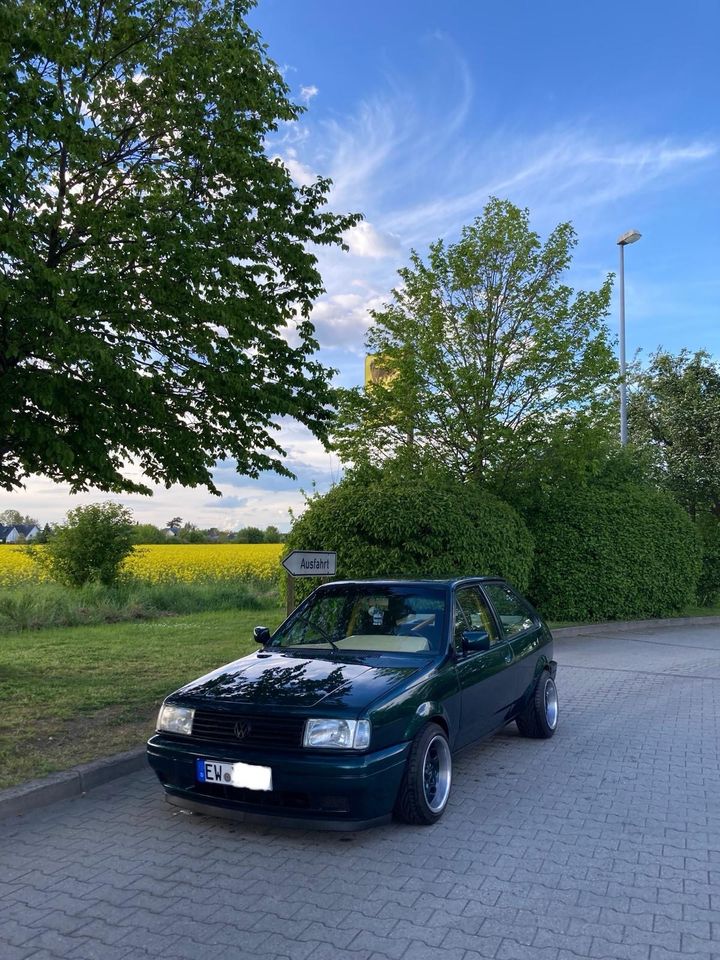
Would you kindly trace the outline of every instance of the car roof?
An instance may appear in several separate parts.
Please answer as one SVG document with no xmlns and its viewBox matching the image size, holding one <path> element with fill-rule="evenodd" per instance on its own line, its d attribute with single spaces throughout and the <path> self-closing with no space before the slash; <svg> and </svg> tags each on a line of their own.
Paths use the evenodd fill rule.
<svg viewBox="0 0 720 960">
<path fill-rule="evenodd" d="M 400 585 L 449 587 L 466 582 L 489 581 L 496 581 L 504 579 L 497 575 L 478 575 L 450 578 L 414 578 L 410 579 L 390 578 L 357 579 L 335 580 L 321 586 L 357 585 L 387 586 Z"/>
</svg>

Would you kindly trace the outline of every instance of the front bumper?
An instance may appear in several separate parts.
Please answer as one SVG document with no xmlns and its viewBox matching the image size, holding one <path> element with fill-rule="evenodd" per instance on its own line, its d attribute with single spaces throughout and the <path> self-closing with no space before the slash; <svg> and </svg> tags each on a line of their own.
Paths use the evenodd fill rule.
<svg viewBox="0 0 720 960">
<path fill-rule="evenodd" d="M 166 791 L 169 802 L 186 809 L 244 820 L 272 820 L 277 823 L 341 829 L 358 829 L 385 821 L 391 816 L 406 764 L 410 743 L 402 743 L 373 753 L 324 755 L 317 753 L 252 751 L 218 743 L 184 742 L 157 734 L 148 741 L 148 760 Z M 195 762 L 197 758 L 228 762 L 241 762 L 272 767 L 273 789 L 267 792 L 243 789 L 212 783 L 197 783 Z"/>
</svg>

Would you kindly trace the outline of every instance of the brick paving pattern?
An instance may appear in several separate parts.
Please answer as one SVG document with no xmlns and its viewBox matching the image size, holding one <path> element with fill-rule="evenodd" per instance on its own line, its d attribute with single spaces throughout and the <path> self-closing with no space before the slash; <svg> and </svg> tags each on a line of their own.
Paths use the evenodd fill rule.
<svg viewBox="0 0 720 960">
<path fill-rule="evenodd" d="M 184 814 L 164 803 L 160 786 L 147 771 L 118 780 L 87 795 L 0 824 L 0 960 L 127 960 L 144 957 L 237 960 L 425 960 L 528 960 L 720 958 L 720 629 L 696 627 L 561 641 L 556 645 L 561 712 L 559 732 L 550 742 L 523 740 L 512 727 L 457 756 L 451 805 L 441 823 L 429 828 L 394 825 L 354 834 L 280 830 Z"/>
</svg>

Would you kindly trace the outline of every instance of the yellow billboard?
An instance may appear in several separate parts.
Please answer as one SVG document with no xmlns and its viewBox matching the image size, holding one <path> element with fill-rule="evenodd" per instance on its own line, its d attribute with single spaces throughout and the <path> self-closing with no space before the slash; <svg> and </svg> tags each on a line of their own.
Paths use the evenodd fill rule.
<svg viewBox="0 0 720 960">
<path fill-rule="evenodd" d="M 365 390 L 372 384 L 377 384 L 389 381 L 397 375 L 397 370 L 393 368 L 391 359 L 381 354 L 365 355 Z"/>
</svg>

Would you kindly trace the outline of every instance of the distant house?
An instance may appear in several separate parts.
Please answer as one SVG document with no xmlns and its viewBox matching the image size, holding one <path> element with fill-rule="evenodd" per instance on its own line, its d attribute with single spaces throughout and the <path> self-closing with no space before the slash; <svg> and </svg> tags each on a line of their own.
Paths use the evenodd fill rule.
<svg viewBox="0 0 720 960">
<path fill-rule="evenodd" d="M 0 542 L 12 544 L 21 541 L 29 541 L 33 540 L 39 536 L 41 532 L 40 528 L 33 524 L 16 524 L 9 526 L 0 525 Z"/>
<path fill-rule="evenodd" d="M 165 528 L 161 531 L 167 538 L 172 538 L 176 537 L 178 532 L 176 529 L 168 527 L 169 528 Z"/>
</svg>

